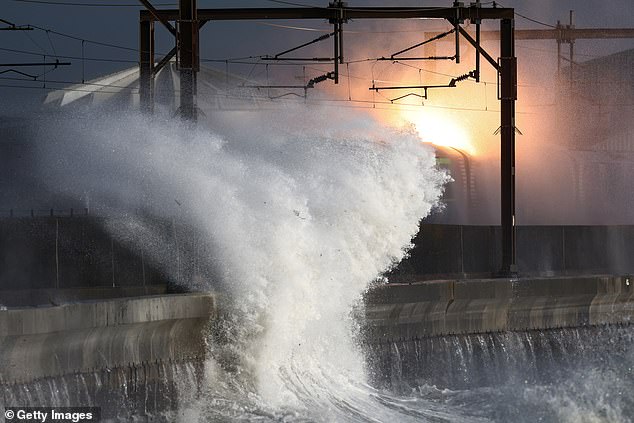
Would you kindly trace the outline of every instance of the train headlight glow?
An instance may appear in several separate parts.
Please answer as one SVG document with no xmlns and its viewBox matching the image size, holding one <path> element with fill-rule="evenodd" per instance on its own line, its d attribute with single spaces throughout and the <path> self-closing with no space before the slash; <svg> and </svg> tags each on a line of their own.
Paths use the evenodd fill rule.
<svg viewBox="0 0 634 423">
<path fill-rule="evenodd" d="M 445 116 L 441 113 L 431 110 L 426 110 L 423 112 L 404 112 L 403 119 L 412 123 L 421 137 L 423 142 L 428 142 L 435 145 L 457 148 L 471 155 L 476 153 L 473 143 L 465 129 L 459 125 L 461 124 Z"/>
</svg>

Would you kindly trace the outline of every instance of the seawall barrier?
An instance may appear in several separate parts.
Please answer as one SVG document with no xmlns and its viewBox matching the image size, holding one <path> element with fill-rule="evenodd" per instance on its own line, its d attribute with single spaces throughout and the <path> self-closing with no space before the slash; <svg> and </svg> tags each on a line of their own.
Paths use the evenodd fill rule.
<svg viewBox="0 0 634 423">
<path fill-rule="evenodd" d="M 629 276 L 599 275 L 549 278 L 495 279 L 425 281 L 408 284 L 389 284 L 376 287 L 366 295 L 365 306 L 366 342 L 371 343 L 384 343 L 433 337 L 515 331 L 543 330 L 613 324 L 629 324 L 634 318 L 634 279 Z"/>
<path fill-rule="evenodd" d="M 364 307 L 358 311 L 365 320 L 363 339 L 366 362 L 372 383 L 379 386 L 410 390 L 422 385 L 457 390 L 495 386 L 519 387 L 525 384 L 544 386 L 566 380 L 572 375 L 585 375 L 591 369 L 605 367 L 603 360 L 628 361 L 634 338 L 631 325 L 634 317 L 634 280 L 629 276 L 596 275 L 575 277 L 421 281 L 409 284 L 391 284 L 378 286 L 367 293 Z"/>
<path fill-rule="evenodd" d="M 177 294 L 177 295 L 128 298 L 74 303 L 57 306 L 0 310 L 0 383 L 28 382 L 37 379 L 118 367 L 149 362 L 205 358 L 205 328 L 216 315 L 215 297 L 211 294 Z"/>
</svg>

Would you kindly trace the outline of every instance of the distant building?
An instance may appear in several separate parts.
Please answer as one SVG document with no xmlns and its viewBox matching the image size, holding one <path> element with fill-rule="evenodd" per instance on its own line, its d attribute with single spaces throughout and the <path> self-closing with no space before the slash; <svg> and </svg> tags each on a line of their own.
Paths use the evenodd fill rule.
<svg viewBox="0 0 634 423">
<path fill-rule="evenodd" d="M 573 64 L 572 68 L 566 67 L 560 74 L 557 118 L 558 122 L 552 142 L 563 147 L 569 156 L 572 169 L 572 190 L 578 207 L 593 216 L 591 223 L 634 223 L 634 192 L 631 188 L 631 182 L 634 178 L 634 48 L 607 56 Z"/>
<path fill-rule="evenodd" d="M 622 152 L 634 152 L 634 49 L 629 50 L 572 65 L 572 82 L 570 79 L 571 67 L 562 70 L 560 82 L 564 103 L 562 108 L 570 124 L 570 141 L 573 148 L 586 149 L 597 151 Z"/>
</svg>

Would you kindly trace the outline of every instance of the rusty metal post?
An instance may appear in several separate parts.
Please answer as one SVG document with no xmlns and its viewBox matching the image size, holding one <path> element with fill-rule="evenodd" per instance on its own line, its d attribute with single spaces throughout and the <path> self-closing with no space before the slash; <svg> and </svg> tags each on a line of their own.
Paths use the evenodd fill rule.
<svg viewBox="0 0 634 423">
<path fill-rule="evenodd" d="M 502 262 L 501 275 L 507 277 L 517 276 L 516 252 L 515 203 L 515 102 L 517 98 L 517 62 L 514 51 L 514 19 L 502 19 L 500 25 L 500 46 L 501 56 L 499 60 L 501 113 L 501 214 L 502 236 Z"/>
<path fill-rule="evenodd" d="M 140 72 L 139 87 L 140 107 L 143 112 L 152 113 L 154 104 L 153 98 L 154 84 L 154 21 L 145 21 L 141 20 L 139 36 L 140 41 L 139 54 L 139 68 Z"/>
<path fill-rule="evenodd" d="M 199 70 L 199 26 L 197 18 L 197 4 L 196 0 L 179 0 L 179 14 L 178 29 L 177 54 L 180 73 L 180 109 L 181 115 L 184 119 L 194 121 L 197 119 L 196 96 L 196 75 Z"/>
</svg>

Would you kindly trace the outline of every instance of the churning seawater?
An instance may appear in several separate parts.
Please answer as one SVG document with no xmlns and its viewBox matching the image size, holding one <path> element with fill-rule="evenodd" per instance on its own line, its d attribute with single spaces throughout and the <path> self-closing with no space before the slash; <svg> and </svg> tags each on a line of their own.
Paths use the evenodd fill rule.
<svg viewBox="0 0 634 423">
<path fill-rule="evenodd" d="M 54 187 L 64 186 L 64 194 L 89 197 L 92 211 L 105 216 L 126 215 L 127 229 L 111 227 L 114 236 L 129 240 L 131 231 L 133 244 L 160 268 L 160 237 L 146 222 L 147 216 L 174 219 L 192 228 L 209 243 L 208 262 L 196 279 L 196 287 L 218 292 L 223 316 L 209 332 L 209 358 L 205 365 L 205 384 L 200 395 L 181 404 L 173 420 L 212 422 L 237 421 L 331 422 L 508 421 L 627 421 L 632 406 L 632 341 L 629 328 L 610 329 L 585 338 L 577 332 L 544 335 L 563 338 L 588 354 L 576 354 L 574 349 L 552 346 L 552 363 L 535 372 L 553 377 L 521 377 L 522 371 L 547 363 L 528 347 L 537 341 L 496 335 L 486 339 L 444 340 L 450 344 L 365 346 L 361 342 L 362 323 L 352 313 L 369 284 L 405 256 L 420 221 L 437 205 L 447 176 L 436 168 L 434 153 L 411 132 L 387 128 L 362 113 L 300 106 L 269 111 L 220 113 L 195 128 L 167 117 L 150 118 L 129 113 L 105 113 L 98 120 L 81 114 L 47 126 L 45 136 L 49 141 L 42 148 L 42 177 Z M 466 383 L 478 372 L 492 372 L 499 376 L 492 384 Z M 453 378 L 434 378 L 429 368 L 459 374 Z M 618 339 L 618 354 L 608 347 L 612 339 Z"/>
</svg>

